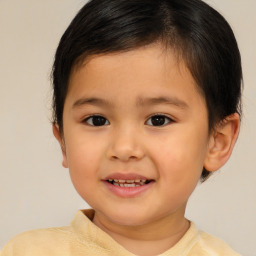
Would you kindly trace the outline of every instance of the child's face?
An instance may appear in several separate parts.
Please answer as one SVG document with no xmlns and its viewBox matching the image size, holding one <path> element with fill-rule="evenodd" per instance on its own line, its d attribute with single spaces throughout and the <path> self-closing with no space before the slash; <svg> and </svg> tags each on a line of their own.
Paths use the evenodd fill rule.
<svg viewBox="0 0 256 256">
<path fill-rule="evenodd" d="M 207 154 L 209 137 L 207 111 L 204 99 L 198 91 L 196 84 L 183 62 L 178 63 L 174 53 L 163 51 L 159 44 L 123 53 L 119 53 L 93 57 L 71 75 L 68 93 L 65 102 L 63 120 L 64 134 L 64 158 L 63 165 L 69 168 L 72 181 L 76 189 L 85 201 L 100 214 L 115 224 L 132 225 L 139 225 L 149 223 L 162 218 L 183 216 L 188 198 L 194 189 L 200 177 Z M 108 183 L 106 179 L 131 180 L 150 180 L 150 184 L 132 187 L 121 187 Z M 101 116 L 103 118 L 88 118 L 93 115 Z"/>
</svg>

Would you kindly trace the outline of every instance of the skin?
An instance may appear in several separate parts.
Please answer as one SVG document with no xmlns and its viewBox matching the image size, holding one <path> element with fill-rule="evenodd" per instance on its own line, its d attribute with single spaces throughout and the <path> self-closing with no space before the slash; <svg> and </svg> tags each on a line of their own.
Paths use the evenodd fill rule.
<svg viewBox="0 0 256 256">
<path fill-rule="evenodd" d="M 159 43 L 127 52 L 90 57 L 83 65 L 76 68 L 71 74 L 67 96 L 65 101 L 63 119 L 63 135 L 59 134 L 58 125 L 53 125 L 53 131 L 62 148 L 63 156 L 63 166 L 69 169 L 72 181 L 77 191 L 81 196 L 95 211 L 94 223 L 106 232 L 129 251 L 138 255 L 154 255 L 164 252 L 178 242 L 189 228 L 189 221 L 185 219 L 184 215 L 187 202 L 197 184 L 204 166 L 210 171 L 214 171 L 221 167 L 229 158 L 239 132 L 239 116 L 235 114 L 230 116 L 211 133 L 208 128 L 208 120 L 206 104 L 185 64 L 176 58 L 172 50 L 164 51 Z M 116 173 L 128 174 L 130 173 L 142 175 L 154 181 L 148 189 L 135 197 L 125 198 L 118 196 L 110 191 L 102 180 Z M 172 100 L 168 103 L 160 102 L 156 104 L 148 103 L 142 99 L 155 97 L 168 97 Z M 104 99 L 109 101 L 110 105 L 85 103 L 83 99 L 89 97 Z M 92 120 L 89 116 L 97 114 L 105 118 L 105 124 L 101 126 L 92 126 Z M 164 125 L 154 126 L 152 116 L 160 114 L 166 116 Z"/>
</svg>

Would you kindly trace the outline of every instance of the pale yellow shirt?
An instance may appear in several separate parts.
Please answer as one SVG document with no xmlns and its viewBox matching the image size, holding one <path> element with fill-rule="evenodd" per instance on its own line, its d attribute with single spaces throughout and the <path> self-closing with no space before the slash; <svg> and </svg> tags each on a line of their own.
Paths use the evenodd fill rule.
<svg viewBox="0 0 256 256">
<path fill-rule="evenodd" d="M 82 211 L 78 211 L 70 226 L 65 227 L 42 229 L 25 232 L 15 237 L 7 243 L 0 254 L 0 256 L 87 256 L 134 256 L 134 255 L 121 246 L 106 233 L 99 228 L 91 221 L 94 214 L 94 210 L 84 210 Z M 235 252 L 226 244 L 221 240 L 204 232 L 198 231 L 194 223 L 192 221 L 189 229 L 183 237 L 176 245 L 158 256 L 217 256 L 221 255 L 226 256 L 240 256 Z"/>
</svg>

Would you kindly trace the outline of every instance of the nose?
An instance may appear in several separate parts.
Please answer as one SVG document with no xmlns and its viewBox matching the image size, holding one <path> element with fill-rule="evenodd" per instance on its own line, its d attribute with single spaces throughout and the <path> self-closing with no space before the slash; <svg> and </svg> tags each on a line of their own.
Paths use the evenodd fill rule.
<svg viewBox="0 0 256 256">
<path fill-rule="evenodd" d="M 120 129 L 117 131 L 113 131 L 113 133 L 109 147 L 107 151 L 107 157 L 112 160 L 119 160 L 125 162 L 132 160 L 138 160 L 143 158 L 144 156 L 144 151 L 140 136 L 140 134 L 135 129 L 131 129 L 128 128 L 124 129 Z"/>
</svg>

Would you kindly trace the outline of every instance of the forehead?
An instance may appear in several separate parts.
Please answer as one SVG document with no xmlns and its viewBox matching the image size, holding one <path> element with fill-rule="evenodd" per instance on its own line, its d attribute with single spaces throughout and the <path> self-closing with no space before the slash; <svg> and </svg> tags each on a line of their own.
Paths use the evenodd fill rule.
<svg viewBox="0 0 256 256">
<path fill-rule="evenodd" d="M 127 95 L 127 101 L 129 95 L 137 96 L 135 99 L 137 104 L 141 96 L 164 95 L 174 98 L 180 98 L 186 101 L 190 99 L 192 95 L 202 98 L 199 94 L 199 90 L 189 70 L 182 59 L 171 49 L 165 49 L 158 44 L 142 47 L 131 51 L 114 53 L 102 55 L 89 56 L 84 62 L 76 67 L 71 74 L 68 93 L 68 97 L 77 98 L 91 94 L 97 94 L 103 97 L 109 96 L 118 101 L 119 96 L 123 95 Z"/>
</svg>

